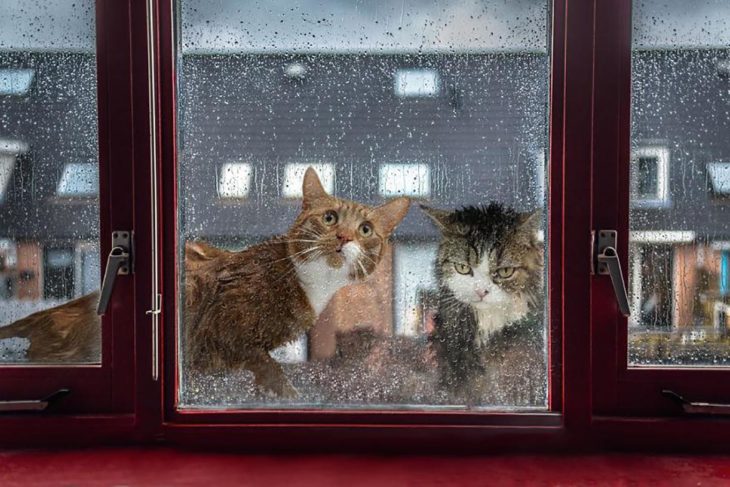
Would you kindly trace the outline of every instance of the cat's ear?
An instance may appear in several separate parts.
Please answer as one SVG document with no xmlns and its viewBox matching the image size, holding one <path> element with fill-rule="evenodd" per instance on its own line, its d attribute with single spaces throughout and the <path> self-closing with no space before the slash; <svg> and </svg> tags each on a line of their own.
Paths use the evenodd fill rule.
<svg viewBox="0 0 730 487">
<path fill-rule="evenodd" d="M 537 209 L 531 212 L 521 213 L 520 218 L 519 231 L 528 236 L 533 243 L 537 245 L 538 233 L 542 226 L 542 209 Z"/>
<path fill-rule="evenodd" d="M 310 166 L 307 169 L 304 175 L 302 191 L 303 197 L 303 206 L 306 208 L 310 207 L 312 202 L 318 199 L 329 197 L 322 184 L 314 168 Z"/>
<path fill-rule="evenodd" d="M 421 204 L 420 207 L 426 214 L 436 225 L 441 232 L 448 230 L 451 224 L 451 217 L 452 213 L 450 211 L 437 209 L 429 207 L 425 205 Z"/>
<path fill-rule="evenodd" d="M 386 236 L 389 236 L 406 215 L 409 209 L 410 203 L 410 199 L 406 197 L 398 197 L 376 208 L 375 209 L 378 221 L 377 225 L 382 229 Z"/>
</svg>

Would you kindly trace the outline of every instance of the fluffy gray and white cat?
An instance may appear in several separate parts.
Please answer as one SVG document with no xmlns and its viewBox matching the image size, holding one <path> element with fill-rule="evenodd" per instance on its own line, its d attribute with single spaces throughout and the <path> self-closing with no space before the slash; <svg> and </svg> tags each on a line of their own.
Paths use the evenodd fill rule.
<svg viewBox="0 0 730 487">
<path fill-rule="evenodd" d="M 543 278 L 543 249 L 536 236 L 541 223 L 540 212 L 520 213 L 496 203 L 481 207 L 467 207 L 452 212 L 421 206 L 427 215 L 432 219 L 442 234 L 436 264 L 436 271 L 439 283 L 439 294 L 434 332 L 431 339 L 440 371 L 441 385 L 450 391 L 454 399 L 471 404 L 542 406 L 545 401 L 546 373 L 542 314 Z"/>
</svg>

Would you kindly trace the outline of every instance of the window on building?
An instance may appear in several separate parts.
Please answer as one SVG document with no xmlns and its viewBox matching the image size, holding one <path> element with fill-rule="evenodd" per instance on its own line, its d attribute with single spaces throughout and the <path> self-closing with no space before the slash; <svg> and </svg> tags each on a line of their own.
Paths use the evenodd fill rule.
<svg viewBox="0 0 730 487">
<path fill-rule="evenodd" d="M 98 165 L 90 163 L 69 163 L 64 166 L 57 186 L 56 195 L 63 197 L 92 197 L 98 195 Z"/>
<path fill-rule="evenodd" d="M 723 249 L 721 252 L 720 266 L 719 293 L 723 298 L 730 295 L 730 249 Z"/>
<path fill-rule="evenodd" d="M 634 204 L 643 205 L 666 205 L 669 201 L 669 149 L 662 147 L 643 147 L 635 150 L 632 156 L 632 188 Z"/>
<path fill-rule="evenodd" d="M 282 185 L 282 196 L 286 198 L 301 198 L 302 194 L 302 184 L 305 172 L 308 167 L 313 167 L 317 173 L 324 188 L 328 193 L 333 194 L 335 187 L 335 169 L 334 164 L 326 163 L 316 163 L 312 164 L 302 163 L 290 163 L 285 166 L 284 171 L 284 177 Z"/>
<path fill-rule="evenodd" d="M 432 266 L 423 265 L 424 261 L 430 263 L 436 261 L 437 243 L 407 242 L 396 245 L 394 256 L 394 319 L 395 333 L 399 335 L 415 336 L 429 334 L 432 330 L 432 322 L 436 307 L 435 301 L 438 293 L 438 283 Z"/>
<path fill-rule="evenodd" d="M 43 279 L 43 294 L 45 299 L 51 299 L 66 300 L 71 299 L 75 296 L 74 289 L 74 253 L 72 248 L 46 248 L 44 254 Z"/>
<path fill-rule="evenodd" d="M 379 175 L 379 192 L 382 196 L 387 197 L 407 196 L 417 198 L 428 198 L 431 194 L 431 172 L 429 164 L 384 164 L 380 166 Z"/>
<path fill-rule="evenodd" d="M 730 195 L 730 162 L 713 162 L 708 164 L 708 172 L 713 192 L 717 195 L 721 195 L 725 196 Z"/>
<path fill-rule="evenodd" d="M 33 82 L 35 72 L 31 69 L 0 69 L 0 95 L 14 95 L 19 96 L 27 94 Z"/>
<path fill-rule="evenodd" d="M 249 195 L 253 173 L 252 165 L 248 163 L 225 163 L 220 167 L 218 181 L 218 194 L 220 198 L 231 199 L 239 198 L 240 199 L 247 198 Z"/>
<path fill-rule="evenodd" d="M 15 163 L 15 156 L 7 154 L 0 153 L 0 204 L 4 202 L 7 194 L 12 176 Z"/>
<path fill-rule="evenodd" d="M 435 69 L 419 68 L 414 68 L 410 69 L 400 69 L 395 72 L 395 91 L 396 95 L 402 98 L 423 97 L 434 97 L 438 95 L 441 83 L 439 73 Z"/>
</svg>

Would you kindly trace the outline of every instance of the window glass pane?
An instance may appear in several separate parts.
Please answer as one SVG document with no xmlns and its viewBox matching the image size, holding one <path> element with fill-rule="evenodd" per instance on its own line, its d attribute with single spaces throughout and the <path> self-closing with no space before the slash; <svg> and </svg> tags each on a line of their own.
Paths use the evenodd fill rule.
<svg viewBox="0 0 730 487">
<path fill-rule="evenodd" d="M 91 0 L 31 0 L 22 2 L 0 1 L 0 363 L 98 363 L 100 359 L 100 326 L 94 309 L 99 281 L 98 213 L 98 153 L 95 36 L 95 2 Z"/>
<path fill-rule="evenodd" d="M 388 2 L 270 2 L 254 4 L 181 0 L 178 76 L 180 281 L 179 408 L 456 408 L 540 410 L 547 406 L 547 366 L 544 276 L 545 269 L 543 216 L 546 182 L 549 63 L 548 2 L 543 0 L 394 3 Z"/>
<path fill-rule="evenodd" d="M 720 0 L 685 2 L 678 0 L 643 0 L 633 4 L 632 189 L 630 249 L 630 299 L 632 306 L 629 333 L 629 361 L 631 365 L 724 366 L 730 365 L 730 323 L 727 312 L 730 301 L 727 290 L 723 263 L 730 244 L 730 201 L 727 197 L 729 178 L 727 168 L 730 157 L 730 120 L 728 116 L 728 70 L 730 59 L 730 4 Z"/>
</svg>

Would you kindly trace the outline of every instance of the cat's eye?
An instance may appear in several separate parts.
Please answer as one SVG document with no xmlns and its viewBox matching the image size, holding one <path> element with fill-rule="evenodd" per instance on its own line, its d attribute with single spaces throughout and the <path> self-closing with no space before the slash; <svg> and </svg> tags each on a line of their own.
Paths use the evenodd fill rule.
<svg viewBox="0 0 730 487">
<path fill-rule="evenodd" d="M 372 225 L 371 224 L 366 222 L 366 223 L 361 224 L 359 228 L 359 233 L 364 237 L 368 237 L 372 235 L 373 231 Z"/>
<path fill-rule="evenodd" d="M 471 275 L 472 273 L 472 269 L 469 265 L 462 263 L 454 263 L 455 270 L 460 274 L 467 275 L 467 274 Z"/>
<path fill-rule="evenodd" d="M 328 210 L 323 216 L 322 219 L 325 224 L 329 226 L 336 224 L 338 220 L 338 216 L 336 212 L 332 210 Z"/>
<path fill-rule="evenodd" d="M 516 268 L 514 267 L 501 267 L 503 268 L 499 268 L 496 272 L 496 276 L 502 279 L 507 279 L 513 276 L 515 272 Z"/>
</svg>

